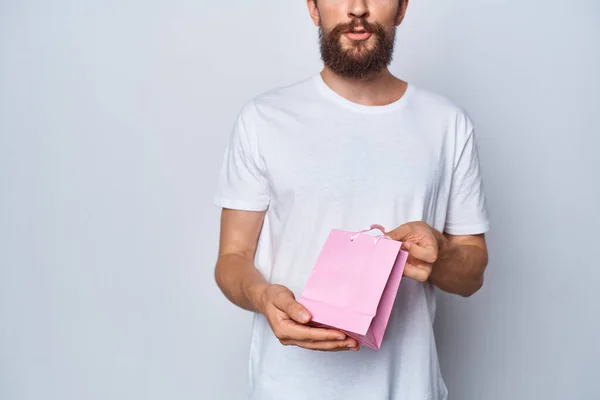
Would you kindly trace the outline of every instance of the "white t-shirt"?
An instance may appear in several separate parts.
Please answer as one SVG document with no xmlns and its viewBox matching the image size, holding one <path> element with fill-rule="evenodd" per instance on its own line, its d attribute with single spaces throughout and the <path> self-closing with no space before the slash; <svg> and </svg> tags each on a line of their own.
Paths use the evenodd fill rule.
<svg viewBox="0 0 600 400">
<path fill-rule="evenodd" d="M 423 220 L 438 230 L 457 235 L 485 233 L 489 224 L 472 122 L 464 110 L 442 97 L 410 84 L 404 96 L 393 103 L 382 106 L 365 106 L 347 100 L 329 88 L 318 73 L 312 78 L 262 94 L 245 105 L 238 118 L 225 154 L 215 200 L 220 207 L 253 211 L 267 210 L 255 261 L 257 267 L 269 282 L 287 286 L 299 297 L 331 228 L 356 231 L 375 223 L 382 224 L 388 231 L 408 221 Z M 280 344 L 262 314 L 255 315 L 252 332 L 249 367 L 251 400 L 441 400 L 447 398 L 447 390 L 440 372 L 432 325 L 435 311 L 435 290 L 433 286 L 405 278 L 401 284 L 381 349 L 376 351 L 363 346 L 359 352 L 318 352 Z"/>
</svg>

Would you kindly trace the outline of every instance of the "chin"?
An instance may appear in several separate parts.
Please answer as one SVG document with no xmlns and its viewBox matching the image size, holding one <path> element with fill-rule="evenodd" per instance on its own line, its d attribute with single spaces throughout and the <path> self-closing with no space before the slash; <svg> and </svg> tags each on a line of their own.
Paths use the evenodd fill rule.
<svg viewBox="0 0 600 400">
<path fill-rule="evenodd" d="M 368 57 L 372 50 L 369 46 L 369 48 L 365 47 L 357 48 L 358 47 L 354 47 L 346 49 L 346 55 L 350 57 L 356 59 L 364 59 Z"/>
<path fill-rule="evenodd" d="M 342 38 L 340 38 L 341 46 L 344 48 L 360 46 L 363 47 L 367 46 L 369 47 L 373 46 L 374 40 L 376 39 L 376 35 L 372 35 L 372 36 L 365 40 L 352 40 L 346 37 L 347 36 L 342 36 Z"/>
</svg>

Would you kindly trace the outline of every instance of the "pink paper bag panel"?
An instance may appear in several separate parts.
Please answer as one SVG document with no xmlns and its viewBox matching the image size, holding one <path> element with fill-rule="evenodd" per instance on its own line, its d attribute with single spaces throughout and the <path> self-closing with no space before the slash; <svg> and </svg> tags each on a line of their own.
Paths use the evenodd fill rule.
<svg viewBox="0 0 600 400">
<path fill-rule="evenodd" d="M 355 338 L 361 345 L 376 349 L 380 348 L 401 280 L 408 253 L 400 249 L 401 242 L 392 240 L 386 236 L 372 236 L 364 233 L 373 229 L 385 230 L 381 225 L 373 225 L 364 231 L 354 232 L 333 229 L 323 247 L 301 296 L 298 301 L 310 311 L 313 317 L 313 325 L 330 327 L 343 331 L 349 336 Z"/>
</svg>

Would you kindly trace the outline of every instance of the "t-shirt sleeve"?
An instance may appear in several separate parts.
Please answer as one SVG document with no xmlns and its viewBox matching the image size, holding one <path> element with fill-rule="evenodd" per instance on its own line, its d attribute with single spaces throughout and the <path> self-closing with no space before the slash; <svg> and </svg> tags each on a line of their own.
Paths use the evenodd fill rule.
<svg viewBox="0 0 600 400">
<path fill-rule="evenodd" d="M 263 211 L 267 209 L 270 201 L 269 189 L 264 167 L 262 163 L 257 140 L 257 133 L 256 114 L 253 110 L 252 104 L 248 104 L 238 116 L 223 156 L 216 193 L 213 200 L 215 205 L 225 208 L 252 211 Z"/>
<path fill-rule="evenodd" d="M 457 144 L 454 162 L 449 202 L 444 232 L 454 235 L 473 235 L 488 232 L 490 224 L 484 187 L 482 178 L 475 132 L 470 118 L 465 113 L 459 120 L 457 124 Z"/>
</svg>

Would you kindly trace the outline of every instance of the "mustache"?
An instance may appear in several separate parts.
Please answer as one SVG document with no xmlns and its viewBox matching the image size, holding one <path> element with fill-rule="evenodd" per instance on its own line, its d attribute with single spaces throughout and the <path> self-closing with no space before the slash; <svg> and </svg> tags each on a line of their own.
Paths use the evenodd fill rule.
<svg viewBox="0 0 600 400">
<path fill-rule="evenodd" d="M 372 24 L 368 22 L 365 18 L 354 18 L 351 22 L 347 23 L 342 23 L 337 25 L 331 30 L 330 34 L 337 36 L 350 32 L 354 30 L 358 27 L 362 27 L 365 32 L 371 33 L 375 33 L 379 32 L 383 29 L 376 24 Z"/>
</svg>

